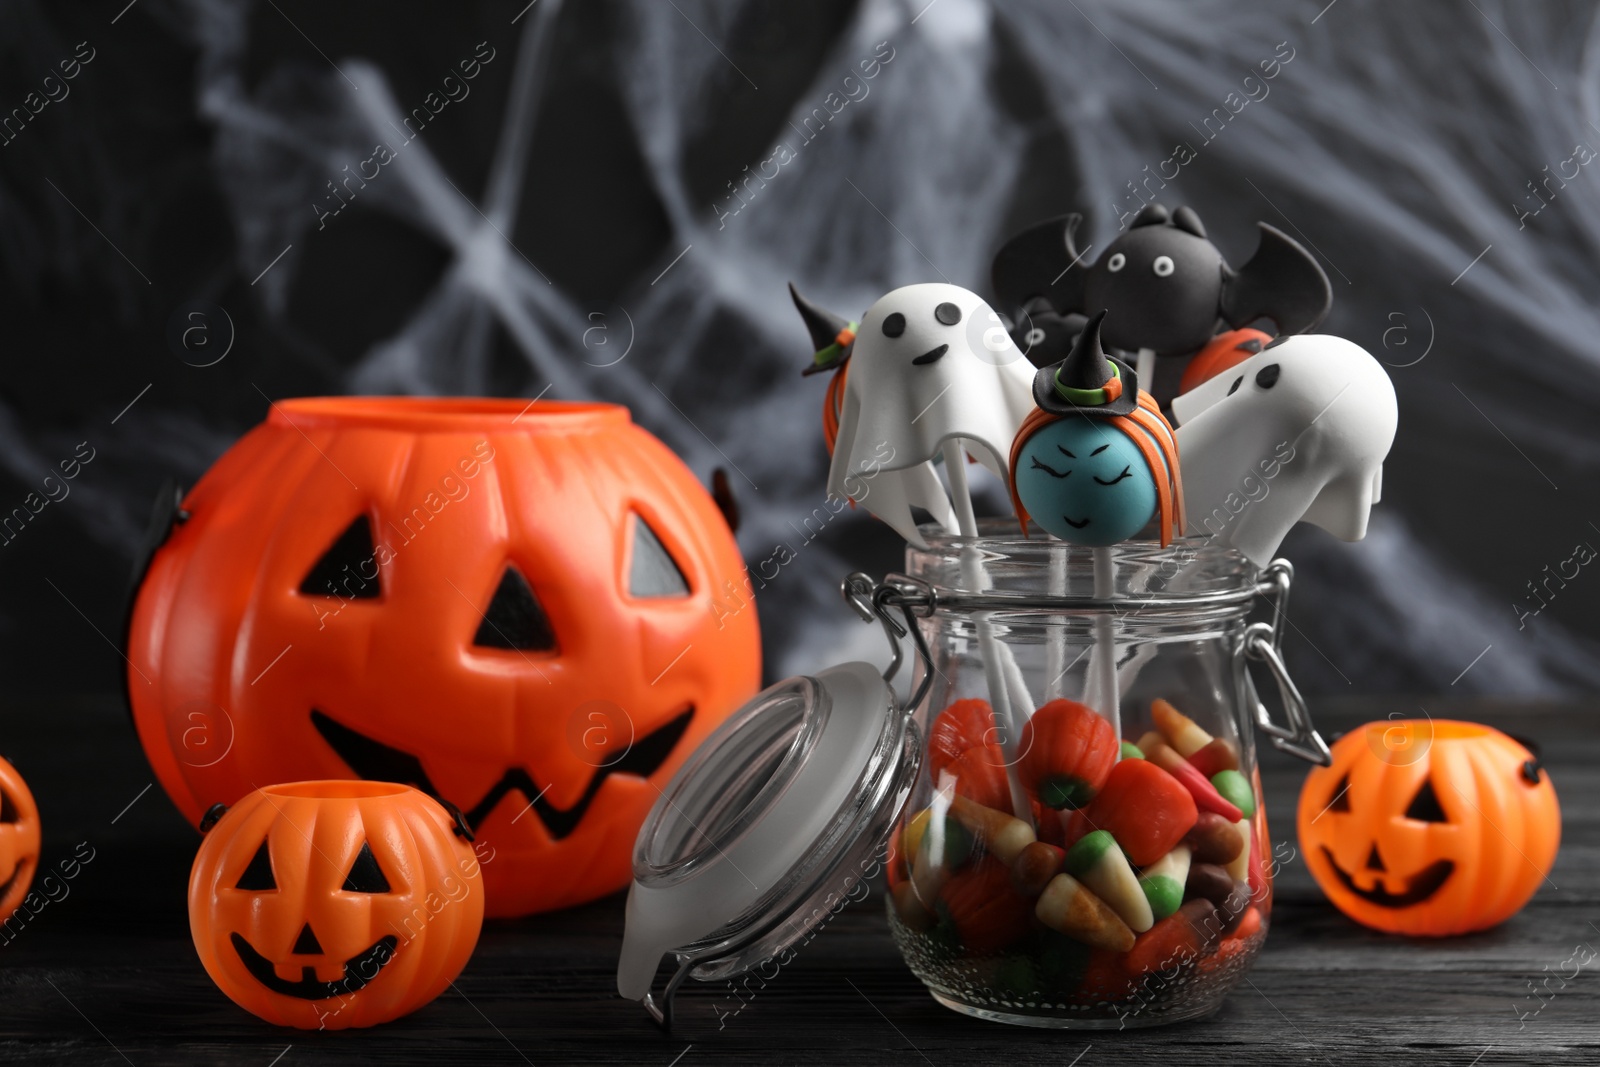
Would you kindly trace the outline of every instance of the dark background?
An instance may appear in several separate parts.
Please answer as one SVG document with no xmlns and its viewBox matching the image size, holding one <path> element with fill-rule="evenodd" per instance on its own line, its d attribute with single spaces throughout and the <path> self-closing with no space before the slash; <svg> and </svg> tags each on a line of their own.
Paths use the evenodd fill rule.
<svg viewBox="0 0 1600 1067">
<path fill-rule="evenodd" d="M 285 1044 L 206 987 L 183 941 L 182 882 L 194 838 L 154 787 L 119 707 L 121 616 L 134 549 L 161 481 L 192 482 L 279 397 L 345 392 L 487 394 L 619 400 L 704 477 L 734 468 L 746 558 L 764 559 L 822 499 L 826 459 L 817 430 L 824 381 L 798 377 L 811 351 L 783 283 L 851 315 L 892 287 L 942 277 L 985 293 L 992 252 L 1010 232 L 1055 212 L 1084 211 L 1089 239 L 1103 246 L 1134 202 L 1128 189 L 1187 141 L 1197 154 L 1160 195 L 1196 207 L 1231 263 L 1249 258 L 1257 219 L 1282 227 L 1317 252 L 1336 290 L 1327 330 L 1353 338 L 1391 366 L 1402 419 L 1368 540 L 1351 546 L 1302 528 L 1283 547 L 1298 567 L 1289 664 L 1317 707 L 1385 694 L 1388 709 L 1446 711 L 1468 697 L 1500 698 L 1500 710 L 1594 691 L 1600 679 L 1600 579 L 1585 568 L 1519 629 L 1519 604 L 1584 541 L 1598 546 L 1600 179 L 1582 160 L 1600 143 L 1600 25 L 1592 3 L 1309 1 L 1305 3 L 915 0 L 583 0 L 435 5 L 147 0 L 61 4 L 0 0 L 0 118 L 26 103 L 63 59 L 92 54 L 60 99 L 0 138 L 0 515 L 42 490 L 61 461 L 94 452 L 60 499 L 0 546 L 0 745 L 29 777 L 47 813 L 47 865 L 87 837 L 104 853 L 47 927 L 4 949 L 2 1043 L 24 1025 L 73 1034 L 115 1063 L 85 1019 L 154 1043 L 136 1061 L 215 1022 L 264 1065 Z M 880 652 L 881 639 L 839 604 L 835 584 L 848 570 L 897 568 L 899 541 L 859 511 L 834 521 L 760 599 L 769 678 Z M 563 917 L 492 927 L 465 983 L 503 1022 L 523 997 L 543 997 L 539 1026 L 604 995 L 615 901 L 581 912 L 595 963 L 576 983 L 561 972 Z M 374 115 L 418 107 L 463 60 L 490 50 L 478 76 L 335 217 L 327 186 L 393 136 Z M 894 58 L 809 144 L 794 128 L 886 40 Z M 1210 141 L 1197 129 L 1267 59 L 1290 54 L 1265 99 L 1248 104 Z M 729 189 L 782 142 L 797 155 L 735 215 Z M 392 1030 L 396 1062 L 437 1051 L 407 1022 Z M 477 1008 L 447 998 L 426 1017 L 482 1030 Z M 208 346 L 176 338 L 199 306 Z M 201 998 L 180 1008 L 159 992 L 170 981 Z M 889 956 L 883 982 L 913 982 Z"/>
<path fill-rule="evenodd" d="M 113 649 L 132 551 L 158 484 L 169 475 L 188 485 L 267 409 L 268 398 L 360 391 L 602 398 L 624 402 L 701 475 L 733 465 L 748 559 L 764 559 L 821 500 L 826 458 L 816 428 L 824 381 L 797 377 L 810 351 L 784 281 L 851 315 L 892 286 L 942 277 L 986 292 L 988 257 L 1009 232 L 1056 211 L 1084 211 L 1091 240 L 1108 241 L 1141 182 L 1184 141 L 1197 153 L 1160 196 L 1196 207 L 1232 263 L 1249 258 L 1256 219 L 1274 223 L 1316 250 L 1336 289 L 1328 330 L 1349 336 L 1389 363 L 1401 404 L 1400 430 L 1367 542 L 1350 546 L 1303 527 L 1283 549 L 1300 568 L 1289 662 L 1310 693 L 1479 693 L 1547 697 L 1595 686 L 1600 605 L 1584 570 L 1519 630 L 1518 604 L 1584 540 L 1598 545 L 1595 310 L 1600 183 L 1574 156 L 1575 145 L 1599 145 L 1594 7 L 1586 4 L 1058 4 L 940 0 L 912 24 L 921 4 L 846 0 L 806 3 L 541 2 L 512 24 L 521 4 L 394 9 L 393 5 L 144 1 L 68 5 L 0 4 L 0 108 L 19 106 L 85 40 L 95 58 L 0 150 L 0 312 L 10 335 L 0 373 L 0 510 L 10 512 L 85 440 L 94 461 L 0 552 L 0 662 L 10 693 L 114 692 L 123 663 Z M 860 511 L 832 524 L 769 589 L 763 613 L 770 678 L 879 649 L 839 606 L 833 584 L 855 565 L 881 571 L 899 564 L 898 540 Z M 399 114 L 422 105 L 463 59 L 494 57 L 338 215 L 329 187 L 394 135 L 369 114 L 388 97 Z M 808 144 L 795 129 L 883 40 L 895 58 Z M 1273 57 L 1293 56 L 1210 141 L 1201 123 Z M 782 141 L 797 153 L 736 215 L 730 183 L 756 171 Z"/>
</svg>

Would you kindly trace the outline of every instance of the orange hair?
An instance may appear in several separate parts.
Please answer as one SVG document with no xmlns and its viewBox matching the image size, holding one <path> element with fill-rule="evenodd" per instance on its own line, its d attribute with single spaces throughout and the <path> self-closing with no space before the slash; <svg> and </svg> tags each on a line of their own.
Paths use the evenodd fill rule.
<svg viewBox="0 0 1600 1067">
<path fill-rule="evenodd" d="M 1099 420 L 1125 433 L 1138 448 L 1150 469 L 1156 485 L 1160 520 L 1160 544 L 1165 548 L 1175 536 L 1181 536 L 1186 526 L 1181 476 L 1177 446 L 1173 431 L 1149 393 L 1139 390 L 1137 409 L 1125 416 L 1113 416 Z M 1029 439 L 1043 427 L 1065 417 L 1036 407 L 1023 422 L 1013 442 L 1009 459 L 1010 495 L 1024 535 L 1028 536 L 1029 516 L 1017 493 L 1015 475 L 1019 455 Z M 1156 472 L 1165 470 L 1165 478 Z"/>
<path fill-rule="evenodd" d="M 823 434 L 827 449 L 831 457 L 835 448 L 844 401 L 846 379 L 849 363 L 845 362 L 839 366 L 831 378 L 825 395 L 822 413 Z"/>
</svg>

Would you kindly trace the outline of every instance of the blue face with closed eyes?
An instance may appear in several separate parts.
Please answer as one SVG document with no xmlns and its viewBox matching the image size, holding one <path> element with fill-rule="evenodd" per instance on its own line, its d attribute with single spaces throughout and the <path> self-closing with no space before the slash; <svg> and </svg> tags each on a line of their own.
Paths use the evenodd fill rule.
<svg viewBox="0 0 1600 1067">
<path fill-rule="evenodd" d="M 1062 540 L 1088 546 L 1108 546 L 1132 537 L 1149 522 L 1157 506 L 1157 492 L 1150 468 L 1136 444 L 1119 429 L 1100 419 L 1071 416 L 1047 424 L 1030 437 L 1019 453 L 1013 477 L 1017 494 L 1032 521 Z"/>
</svg>

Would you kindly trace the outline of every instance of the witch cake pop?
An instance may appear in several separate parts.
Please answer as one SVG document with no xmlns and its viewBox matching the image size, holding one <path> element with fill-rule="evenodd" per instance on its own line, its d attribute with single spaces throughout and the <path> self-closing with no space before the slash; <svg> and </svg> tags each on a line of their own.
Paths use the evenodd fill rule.
<svg viewBox="0 0 1600 1067">
<path fill-rule="evenodd" d="M 1106 355 L 1101 346 L 1102 320 L 1108 316 L 1103 311 L 1089 321 L 1064 361 L 1036 372 L 1032 389 L 1038 406 L 1018 430 L 1010 455 L 1013 502 L 1025 532 L 1030 519 L 1061 540 L 1094 547 L 1108 546 L 1136 535 L 1159 512 L 1159 540 L 1165 545 L 1183 529 L 1183 495 L 1175 440 L 1171 429 L 1147 393 L 1140 392 L 1136 372 L 1121 360 Z"/>
</svg>

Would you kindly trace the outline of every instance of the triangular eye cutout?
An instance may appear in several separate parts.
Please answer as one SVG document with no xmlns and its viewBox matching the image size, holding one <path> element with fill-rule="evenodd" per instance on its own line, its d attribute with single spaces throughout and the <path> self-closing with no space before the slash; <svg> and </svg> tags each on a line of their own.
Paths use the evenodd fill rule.
<svg viewBox="0 0 1600 1067">
<path fill-rule="evenodd" d="M 7 791 L 0 790 L 0 824 L 17 823 L 20 819 L 20 814 L 11 795 Z"/>
<path fill-rule="evenodd" d="M 337 597 L 345 599 L 378 598 L 381 592 L 375 549 L 368 517 L 362 514 L 354 520 L 314 564 L 299 586 L 299 592 L 306 595 Z"/>
<path fill-rule="evenodd" d="M 1430 780 L 1425 781 L 1405 813 L 1405 818 L 1418 821 L 1445 823 L 1449 821 L 1440 804 Z"/>
<path fill-rule="evenodd" d="M 264 839 L 260 846 L 238 881 L 236 888 L 251 891 L 269 891 L 278 889 L 271 865 L 268 844 Z"/>
<path fill-rule="evenodd" d="M 690 591 L 685 577 L 656 534 L 640 515 L 634 513 L 633 538 L 629 579 L 629 594 L 634 597 L 648 598 L 687 597 Z"/>
<path fill-rule="evenodd" d="M 501 579 L 474 637 L 474 645 L 511 650 L 552 651 L 556 649 L 556 640 L 548 619 L 524 576 L 513 566 L 508 566 Z"/>
<path fill-rule="evenodd" d="M 1327 811 L 1349 813 L 1351 809 L 1349 794 L 1350 782 L 1348 772 L 1340 780 L 1328 805 Z"/>
<path fill-rule="evenodd" d="M 364 841 L 355 859 L 342 887 L 343 891 L 365 893 L 388 893 L 391 889 L 390 885 L 380 868 L 370 848 L 370 844 Z"/>
</svg>

